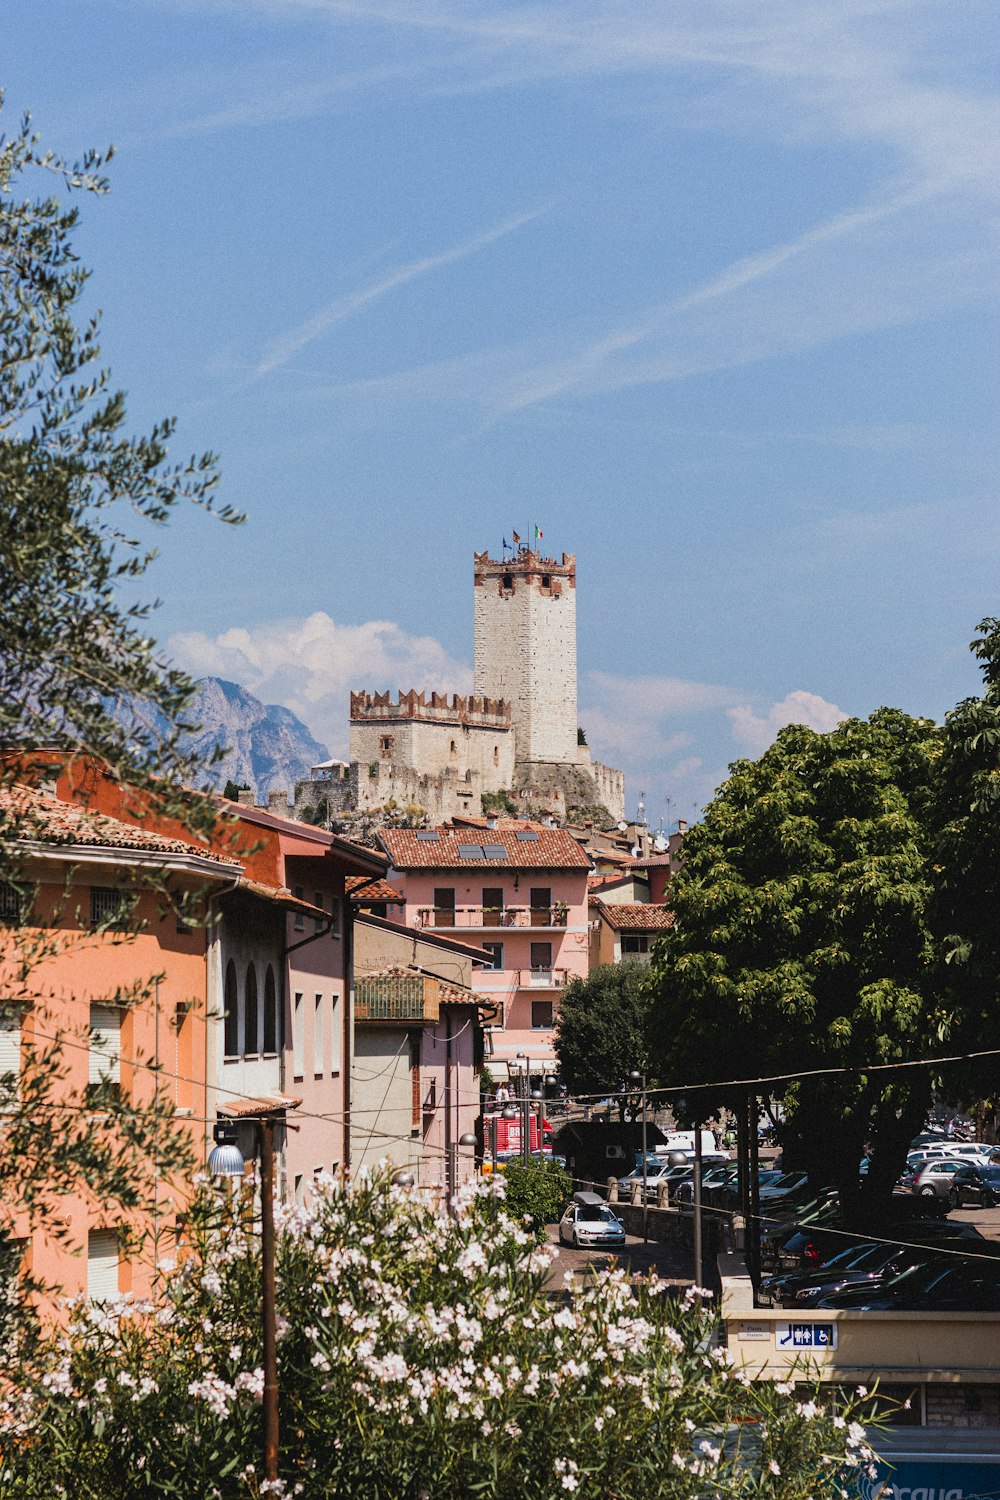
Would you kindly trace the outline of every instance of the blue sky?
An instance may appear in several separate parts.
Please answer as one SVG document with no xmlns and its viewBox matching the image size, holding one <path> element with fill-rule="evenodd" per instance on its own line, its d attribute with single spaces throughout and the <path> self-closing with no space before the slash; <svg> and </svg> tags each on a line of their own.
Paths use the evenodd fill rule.
<svg viewBox="0 0 1000 1500">
<path fill-rule="evenodd" d="M 220 451 L 226 498 L 250 514 L 238 535 L 191 513 L 165 532 L 152 582 L 163 601 L 156 629 L 186 667 L 229 676 L 296 711 L 337 751 L 345 750 L 348 687 L 467 686 L 471 646 L 471 553 L 537 521 L 551 550 L 577 553 L 581 716 L 596 754 L 627 769 L 630 804 L 642 788 L 653 823 L 695 813 L 737 755 L 762 751 L 780 723 L 800 718 L 821 728 L 888 703 L 937 717 L 978 683 L 966 646 L 980 617 L 1000 611 L 1000 529 L 996 509 L 998 206 L 997 10 L 993 0 L 680 0 L 644 6 L 607 0 L 512 5 L 495 0 L 56 0 L 10 0 L 4 19 L 8 118 L 29 107 L 47 142 L 66 151 L 116 142 L 112 195 L 86 206 L 79 242 L 104 319 L 104 350 L 138 427 L 176 413 L 180 448 Z"/>
</svg>

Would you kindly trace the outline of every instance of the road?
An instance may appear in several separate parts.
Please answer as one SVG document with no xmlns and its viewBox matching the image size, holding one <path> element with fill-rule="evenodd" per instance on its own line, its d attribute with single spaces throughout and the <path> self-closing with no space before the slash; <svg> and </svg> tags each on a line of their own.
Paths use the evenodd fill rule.
<svg viewBox="0 0 1000 1500">
<path fill-rule="evenodd" d="M 967 1206 L 963 1208 L 950 1211 L 948 1217 L 950 1221 L 968 1223 L 976 1227 L 985 1238 L 1000 1243 L 1000 1206 L 985 1208 Z"/>
<path fill-rule="evenodd" d="M 562 1287 L 567 1271 L 580 1276 L 590 1269 L 604 1269 L 613 1259 L 636 1275 L 648 1275 L 652 1270 L 662 1279 L 673 1281 L 684 1288 L 692 1283 L 692 1253 L 685 1248 L 654 1241 L 645 1244 L 641 1237 L 628 1236 L 625 1247 L 614 1251 L 559 1246 L 557 1226 L 549 1226 L 548 1233 L 551 1242 L 558 1246 L 558 1255 L 549 1274 L 553 1286 Z M 714 1265 L 706 1265 L 706 1284 L 714 1287 L 717 1281 Z"/>
</svg>

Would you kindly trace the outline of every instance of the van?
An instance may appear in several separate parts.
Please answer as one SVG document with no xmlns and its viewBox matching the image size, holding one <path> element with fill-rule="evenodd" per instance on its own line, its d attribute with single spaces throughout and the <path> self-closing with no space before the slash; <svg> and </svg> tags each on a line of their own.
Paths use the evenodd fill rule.
<svg viewBox="0 0 1000 1500">
<path fill-rule="evenodd" d="M 681 1150 L 693 1158 L 695 1150 L 695 1130 L 669 1130 L 665 1142 L 658 1143 L 654 1150 L 658 1156 Z M 725 1161 L 729 1160 L 728 1153 L 717 1148 L 714 1132 L 704 1127 L 701 1131 L 702 1158 L 705 1164 Z M 641 1162 L 641 1152 L 639 1158 Z"/>
</svg>

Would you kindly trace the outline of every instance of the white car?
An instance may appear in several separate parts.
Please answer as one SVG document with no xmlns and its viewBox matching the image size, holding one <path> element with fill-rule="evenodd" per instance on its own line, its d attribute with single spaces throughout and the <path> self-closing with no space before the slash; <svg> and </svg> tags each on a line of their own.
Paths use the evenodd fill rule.
<svg viewBox="0 0 1000 1500">
<path fill-rule="evenodd" d="M 559 1243 L 583 1247 L 625 1246 L 626 1234 L 622 1223 L 599 1195 L 591 1192 L 582 1191 L 575 1193 L 559 1224 Z"/>
</svg>

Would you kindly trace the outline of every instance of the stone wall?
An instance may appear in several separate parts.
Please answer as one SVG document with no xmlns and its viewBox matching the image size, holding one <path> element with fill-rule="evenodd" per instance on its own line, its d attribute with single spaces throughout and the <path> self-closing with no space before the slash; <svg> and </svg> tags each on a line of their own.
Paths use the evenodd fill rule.
<svg viewBox="0 0 1000 1500">
<path fill-rule="evenodd" d="M 511 785 L 514 771 L 514 739 L 509 714 L 459 713 L 439 709 L 432 717 L 430 709 L 405 716 L 383 710 L 377 715 L 371 712 L 353 713 L 350 726 L 350 762 L 365 770 L 374 762 L 387 762 L 421 776 L 439 777 L 453 772 L 463 778 L 470 771 L 485 790 L 499 790 Z M 352 695 L 352 706 L 359 695 Z"/>
</svg>

